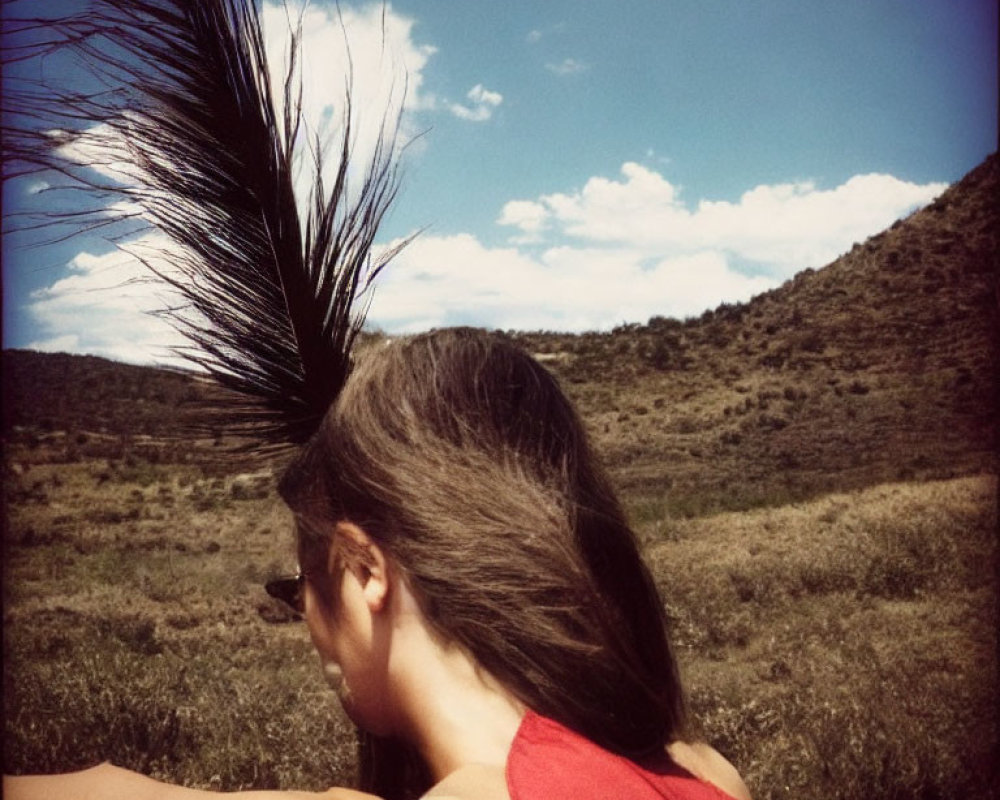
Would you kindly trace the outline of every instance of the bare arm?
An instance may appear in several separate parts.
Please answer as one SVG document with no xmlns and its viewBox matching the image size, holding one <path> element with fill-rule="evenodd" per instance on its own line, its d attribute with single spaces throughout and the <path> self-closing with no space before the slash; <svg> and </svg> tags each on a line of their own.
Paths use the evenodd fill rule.
<svg viewBox="0 0 1000 800">
<path fill-rule="evenodd" d="M 36 776 L 3 776 L 2 796 L 8 800 L 206 800 L 228 798 L 243 800 L 379 800 L 375 796 L 347 789 L 335 788 L 322 792 L 276 791 L 251 791 L 226 794 L 187 788 L 159 782 L 137 773 L 106 763 L 86 770 L 56 775 Z"/>
</svg>

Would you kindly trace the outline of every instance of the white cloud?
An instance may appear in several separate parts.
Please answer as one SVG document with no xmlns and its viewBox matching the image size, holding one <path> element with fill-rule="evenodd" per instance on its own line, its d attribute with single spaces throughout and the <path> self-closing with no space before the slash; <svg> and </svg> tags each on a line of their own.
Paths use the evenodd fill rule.
<svg viewBox="0 0 1000 800">
<path fill-rule="evenodd" d="M 81 252 L 68 264 L 70 273 L 50 286 L 32 293 L 30 311 L 38 330 L 37 339 L 28 345 L 33 350 L 83 352 L 125 361 L 181 365 L 181 361 L 170 352 L 171 347 L 183 344 L 185 340 L 166 322 L 152 313 L 177 299 L 161 285 L 149 281 L 136 256 L 153 259 L 154 266 L 165 268 L 161 255 L 166 244 L 161 237 L 152 234 L 133 241 L 128 247 L 132 252 L 117 250 L 101 254 Z"/>
<path fill-rule="evenodd" d="M 651 147 L 646 149 L 645 157 L 647 161 L 652 161 L 665 166 L 669 165 L 673 162 L 669 157 L 658 154 L 654 148 Z"/>
<path fill-rule="evenodd" d="M 494 110 L 502 103 L 503 97 L 500 93 L 486 89 L 482 84 L 477 84 L 467 93 L 466 98 L 471 102 L 471 106 L 454 103 L 449 106 L 451 112 L 458 118 L 469 121 L 480 122 L 490 119 Z"/>
<path fill-rule="evenodd" d="M 286 3 L 266 0 L 261 11 L 266 50 L 274 81 L 277 87 L 287 70 L 287 57 L 291 33 L 289 21 L 294 24 L 301 20 L 302 32 L 299 74 L 302 80 L 305 117 L 314 121 L 332 117 L 337 123 L 346 91 L 350 87 L 360 117 L 378 125 L 382 112 L 402 101 L 404 110 L 418 110 L 434 102 L 425 94 L 423 70 L 437 49 L 433 46 L 416 44 L 412 35 L 415 21 L 390 7 L 372 3 L 362 7 L 312 4 L 299 0 L 290 0 Z M 280 107 L 282 98 L 278 91 L 274 97 Z"/>
<path fill-rule="evenodd" d="M 741 301 L 777 285 L 773 278 L 744 276 L 730 269 L 722 255 L 710 252 L 651 260 L 641 251 L 622 248 L 555 246 L 535 256 L 514 247 L 488 248 L 468 233 L 451 236 L 426 236 L 417 239 L 389 266 L 375 292 L 370 315 L 372 322 L 389 331 L 408 332 L 457 323 L 502 328 L 573 330 L 607 329 L 624 321 L 644 321 L 655 314 L 687 316 L 724 301 Z"/>
<path fill-rule="evenodd" d="M 530 44 L 536 44 L 543 39 L 555 35 L 557 36 L 566 33 L 567 26 L 565 22 L 559 22 L 542 29 L 532 29 L 525 37 L 526 42 Z"/>
<path fill-rule="evenodd" d="M 741 259 L 767 265 L 775 275 L 787 277 L 804 268 L 824 266 L 856 242 L 864 239 L 937 196 L 947 184 L 912 184 L 887 175 L 857 175 L 835 189 L 823 190 L 808 182 L 759 186 L 744 193 L 738 202 L 702 200 L 692 208 L 681 199 L 679 189 L 656 172 L 631 161 L 621 167 L 622 180 L 592 177 L 579 192 L 544 195 L 536 200 L 514 200 L 502 209 L 498 223 L 516 227 L 523 236 L 535 236 L 544 229 L 580 242 L 637 248 L 648 254 L 671 257 L 705 251 L 727 252 Z"/>
<path fill-rule="evenodd" d="M 497 224 L 514 226 L 522 230 L 523 236 L 514 238 L 515 243 L 528 243 L 538 241 L 542 232 L 546 229 L 549 215 L 547 209 L 541 204 L 531 201 L 509 201 L 503 208 Z"/>
<path fill-rule="evenodd" d="M 545 65 L 546 69 L 555 74 L 562 77 L 580 73 L 588 69 L 587 65 L 573 58 L 567 58 L 559 62 L 550 62 Z"/>
<path fill-rule="evenodd" d="M 439 103 L 424 87 L 424 69 L 437 49 L 431 45 L 419 44 L 412 38 L 415 21 L 387 5 L 372 3 L 362 6 L 309 3 L 305 0 L 266 0 L 262 8 L 261 17 L 271 78 L 278 115 L 282 115 L 283 95 L 281 89 L 288 66 L 288 54 L 292 32 L 290 26 L 301 21 L 302 37 L 296 76 L 302 80 L 302 109 L 308 135 L 319 138 L 335 155 L 343 128 L 345 98 L 350 90 L 353 116 L 352 133 L 355 143 L 352 163 L 360 171 L 369 163 L 378 141 L 383 120 L 400 120 L 400 148 L 421 134 L 424 126 L 416 119 L 416 112 L 434 110 Z M 304 199 L 311 174 L 308 167 L 303 170 L 297 194 Z M 330 186 L 338 165 L 336 157 L 326 161 L 325 179 Z"/>
<path fill-rule="evenodd" d="M 414 21 L 377 2 L 360 7 L 309 4 L 296 0 L 287 3 L 268 0 L 262 6 L 262 23 L 279 119 L 291 24 L 302 22 L 302 55 L 298 70 L 302 80 L 303 113 L 309 135 L 336 144 L 342 128 L 344 100 L 350 87 L 355 118 L 353 164 L 362 170 L 373 153 L 384 118 L 392 122 L 396 112 L 418 112 L 437 108 L 437 100 L 424 89 L 423 70 L 436 48 L 413 41 Z M 31 295 L 29 309 L 39 332 L 29 346 L 40 350 L 64 349 L 132 361 L 180 363 L 168 350 L 185 340 L 155 312 L 176 304 L 163 285 L 149 280 L 150 274 L 139 261 L 144 259 L 161 269 L 165 268 L 164 249 L 171 246 L 162 236 L 148 233 L 100 256 L 84 250 L 67 264 L 68 276 Z M 58 130 L 49 135 L 64 138 L 59 151 L 65 159 L 89 167 L 122 185 L 143 185 L 145 174 L 129 157 L 125 119 L 120 128 L 101 124 L 71 139 Z M 109 220 L 136 216 L 138 224 L 148 218 L 137 204 L 115 203 L 105 208 Z M 487 108 L 495 107 L 503 98 L 479 85 L 469 96 Z M 296 191 L 302 209 L 312 177 L 308 163 L 299 173 Z M 402 144 L 420 131 L 411 116 L 403 115 Z M 327 171 L 336 170 L 336 157 L 326 160 Z"/>
<path fill-rule="evenodd" d="M 499 106 L 503 99 L 502 94 L 487 90 L 479 83 L 468 92 L 467 97 L 475 103 L 480 104 L 484 104 L 494 106 Z"/>
<path fill-rule="evenodd" d="M 632 162 L 623 165 L 620 180 L 593 177 L 578 192 L 544 195 L 536 200 L 514 200 L 504 205 L 497 222 L 518 230 L 509 247 L 487 247 L 470 234 L 419 237 L 383 275 L 371 308 L 372 321 L 393 332 L 464 323 L 503 328 L 575 330 L 605 329 L 625 321 L 644 321 L 655 315 L 690 317 L 721 303 L 746 301 L 808 266 L 823 266 L 845 250 L 934 198 L 946 184 L 915 185 L 887 175 L 857 176 L 828 191 L 808 182 L 757 186 L 735 202 L 704 200 L 690 206 L 682 200 L 680 189 L 654 171 Z"/>
<path fill-rule="evenodd" d="M 385 122 L 390 133 L 397 118 L 401 122 L 397 153 L 423 131 L 414 113 L 437 108 L 437 100 L 423 90 L 423 71 L 436 48 L 415 43 L 411 34 L 415 21 L 377 3 L 361 7 L 309 4 L 302 0 L 268 1 L 262 5 L 261 20 L 277 117 L 283 117 L 283 89 L 293 28 L 301 22 L 301 49 L 294 78 L 301 81 L 303 130 L 310 140 L 318 139 L 327 150 L 323 173 L 325 186 L 333 186 L 338 165 L 339 141 L 343 131 L 345 104 L 349 91 L 352 105 L 352 156 L 349 188 L 363 185 L 361 176 L 374 156 Z M 100 124 L 72 137 L 58 130 L 49 135 L 66 139 L 58 150 L 64 158 L 89 167 L 123 185 L 143 184 L 147 175 L 135 163 L 129 147 L 127 114 L 116 125 Z M 309 209 L 314 172 L 309 148 L 300 141 L 294 187 L 300 210 Z M 487 107 L 500 101 L 500 96 L 476 86 L 481 93 L 480 103 Z"/>
<path fill-rule="evenodd" d="M 60 142 L 57 151 L 61 158 L 73 163 L 85 165 L 113 181 L 123 184 L 133 184 L 141 181 L 146 173 L 130 159 L 127 138 L 115 127 L 105 122 L 91 127 L 77 134 L 69 134 L 63 131 L 48 131 L 48 137 Z M 127 118 L 122 117 L 121 124 L 123 128 L 127 125 Z"/>
</svg>

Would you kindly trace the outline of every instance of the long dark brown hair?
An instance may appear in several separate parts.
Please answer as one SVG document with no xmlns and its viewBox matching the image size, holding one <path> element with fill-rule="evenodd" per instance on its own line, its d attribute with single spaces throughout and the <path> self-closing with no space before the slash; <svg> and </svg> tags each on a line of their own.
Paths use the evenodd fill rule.
<svg viewBox="0 0 1000 800">
<path fill-rule="evenodd" d="M 528 707 L 570 727 L 609 750 L 637 759 L 681 735 L 685 720 L 683 699 L 662 603 L 616 497 L 589 444 L 578 415 L 550 373 L 504 336 L 470 329 L 447 329 L 396 342 L 365 355 L 314 437 L 283 477 L 281 492 L 293 511 L 312 522 L 300 530 L 302 558 L 325 553 L 331 542 L 322 533 L 344 518 L 361 526 L 400 567 L 428 622 L 444 640 L 462 646 L 483 668 Z M 428 778 L 405 745 L 361 736 L 362 788 L 392 799 L 426 790 Z"/>
</svg>

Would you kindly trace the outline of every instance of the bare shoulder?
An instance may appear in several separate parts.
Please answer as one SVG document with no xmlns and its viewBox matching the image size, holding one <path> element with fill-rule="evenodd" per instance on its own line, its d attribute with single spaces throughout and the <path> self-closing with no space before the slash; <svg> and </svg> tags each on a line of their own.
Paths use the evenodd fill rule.
<svg viewBox="0 0 1000 800">
<path fill-rule="evenodd" d="M 674 762 L 698 778 L 715 786 L 737 800 L 752 800 L 749 791 L 735 767 L 721 754 L 709 745 L 702 742 L 687 743 L 678 741 L 668 745 L 668 753 Z"/>
<path fill-rule="evenodd" d="M 511 800 L 507 788 L 505 770 L 502 766 L 468 765 L 453 772 L 423 796 L 428 800 Z"/>
</svg>

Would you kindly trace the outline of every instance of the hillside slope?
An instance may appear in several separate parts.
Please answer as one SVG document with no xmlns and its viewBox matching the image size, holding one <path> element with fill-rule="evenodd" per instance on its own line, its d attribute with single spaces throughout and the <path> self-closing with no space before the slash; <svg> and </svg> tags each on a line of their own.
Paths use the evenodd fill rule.
<svg viewBox="0 0 1000 800">
<path fill-rule="evenodd" d="M 621 485 L 654 496 L 669 493 L 666 503 L 680 512 L 743 507 L 891 480 L 950 476 L 995 469 L 998 368 L 998 313 L 1000 161 L 995 154 L 932 204 L 854 248 L 823 269 L 805 271 L 777 289 L 739 305 L 725 305 L 688 322 L 659 318 L 601 335 L 520 334 L 518 338 L 551 365 L 580 404 Z"/>
<path fill-rule="evenodd" d="M 8 350 L 3 352 L 3 430 L 8 434 L 16 427 L 32 428 L 39 432 L 57 431 L 164 436 L 177 427 L 203 395 L 202 387 L 189 373 L 129 365 L 94 356 L 76 356 L 63 353 L 50 354 L 31 351 Z"/>
</svg>

